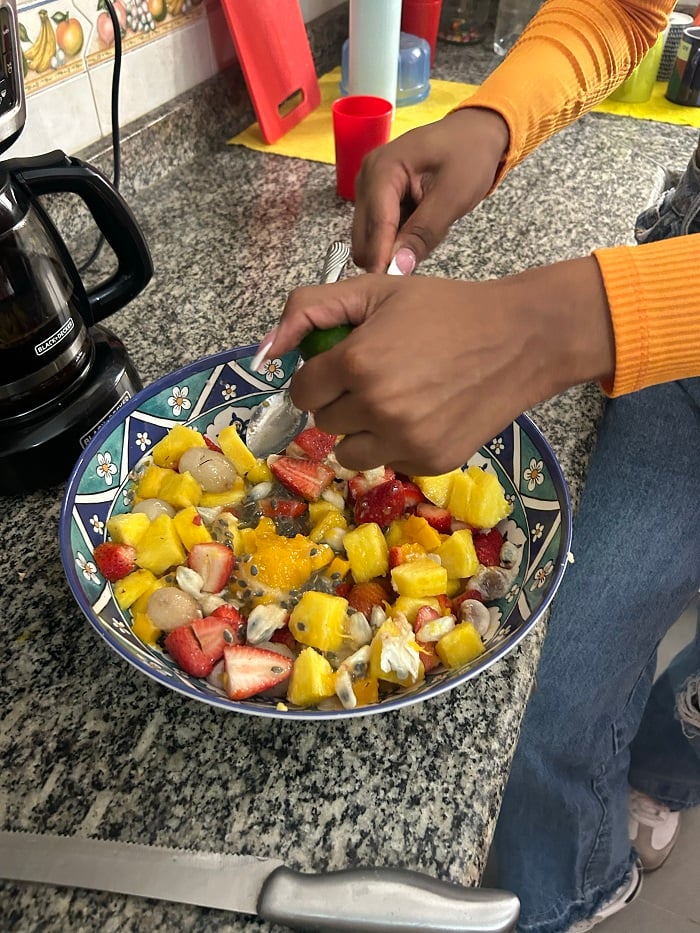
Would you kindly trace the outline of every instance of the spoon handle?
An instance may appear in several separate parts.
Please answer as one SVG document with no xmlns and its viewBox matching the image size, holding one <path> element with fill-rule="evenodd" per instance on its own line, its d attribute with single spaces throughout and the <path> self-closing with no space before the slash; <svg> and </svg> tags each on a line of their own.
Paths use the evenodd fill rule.
<svg viewBox="0 0 700 933">
<path fill-rule="evenodd" d="M 353 329 L 352 325 L 341 325 L 323 330 L 315 328 L 300 341 L 298 348 L 301 358 L 305 361 L 318 354 L 331 348 L 347 336 Z M 333 241 L 328 249 L 324 261 L 320 280 L 321 284 L 335 283 L 339 279 L 350 257 L 350 249 L 343 241 Z"/>
</svg>

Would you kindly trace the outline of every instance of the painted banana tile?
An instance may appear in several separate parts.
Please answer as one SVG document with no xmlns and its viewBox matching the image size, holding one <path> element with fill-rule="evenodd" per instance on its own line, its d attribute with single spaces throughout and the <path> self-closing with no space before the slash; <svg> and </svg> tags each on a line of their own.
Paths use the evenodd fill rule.
<svg viewBox="0 0 700 933">
<path fill-rule="evenodd" d="M 19 31 L 25 87 L 27 96 L 85 71 L 86 67 L 84 55 L 85 40 L 91 28 L 90 22 L 75 6 L 70 0 L 57 0 L 48 3 L 44 0 L 38 2 L 22 4 L 18 8 Z"/>
</svg>

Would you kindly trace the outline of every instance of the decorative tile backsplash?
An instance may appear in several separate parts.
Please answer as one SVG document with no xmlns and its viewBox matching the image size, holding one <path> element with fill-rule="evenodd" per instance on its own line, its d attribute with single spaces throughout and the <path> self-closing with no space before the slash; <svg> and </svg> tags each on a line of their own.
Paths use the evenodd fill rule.
<svg viewBox="0 0 700 933">
<path fill-rule="evenodd" d="M 114 58 L 114 34 L 105 0 L 19 0 L 18 13 L 27 106 L 27 121 L 23 133 L 5 157 L 34 155 L 57 148 L 73 154 L 111 133 L 111 93 Z M 121 27 L 123 56 L 119 96 L 119 122 L 122 127 L 225 69 L 235 60 L 235 52 L 219 0 L 112 0 Z M 306 22 L 341 4 L 342 0 L 299 0 Z"/>
</svg>

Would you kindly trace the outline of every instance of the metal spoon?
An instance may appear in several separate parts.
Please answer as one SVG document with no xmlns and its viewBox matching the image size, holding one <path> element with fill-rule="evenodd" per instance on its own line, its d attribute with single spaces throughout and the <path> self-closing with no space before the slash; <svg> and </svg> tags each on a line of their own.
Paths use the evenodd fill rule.
<svg viewBox="0 0 700 933">
<path fill-rule="evenodd" d="M 309 412 L 298 410 L 292 401 L 287 389 L 271 395 L 252 410 L 246 429 L 246 445 L 256 457 L 263 458 L 283 450 L 308 424 Z M 350 248 L 342 241 L 333 241 L 326 254 L 320 279 L 321 284 L 336 282 L 340 277 L 350 257 Z M 349 333 L 352 328 L 348 325 L 332 329 L 336 343 Z M 312 354 L 307 347 L 305 353 L 303 340 L 300 349 L 302 358 L 299 365 Z"/>
</svg>

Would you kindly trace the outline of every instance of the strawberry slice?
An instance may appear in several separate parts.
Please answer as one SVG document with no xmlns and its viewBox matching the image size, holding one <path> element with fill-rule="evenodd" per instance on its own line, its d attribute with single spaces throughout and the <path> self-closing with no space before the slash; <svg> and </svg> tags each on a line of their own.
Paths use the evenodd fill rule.
<svg viewBox="0 0 700 933">
<path fill-rule="evenodd" d="M 427 673 L 440 665 L 441 663 L 440 659 L 436 652 L 435 643 L 427 643 L 425 644 L 421 644 L 419 650 L 419 657 L 424 667 L 424 671 Z"/>
<path fill-rule="evenodd" d="M 237 645 L 224 647 L 225 680 L 227 693 L 230 699 L 236 700 L 245 699 L 267 690 L 281 683 L 290 676 L 294 662 L 289 658 L 270 650 L 248 645 Z"/>
<path fill-rule="evenodd" d="M 241 644 L 245 642 L 246 620 L 234 606 L 221 606 L 213 614 L 202 619 L 198 619 L 191 623 L 191 627 L 204 655 L 210 658 L 215 662 L 223 657 L 224 649 L 227 644 Z"/>
<path fill-rule="evenodd" d="M 480 563 L 485 566 L 500 566 L 500 552 L 504 540 L 502 535 L 495 527 L 487 532 L 475 532 L 473 535 L 473 540 L 476 553 Z"/>
<path fill-rule="evenodd" d="M 416 509 L 419 504 L 427 501 L 419 487 L 410 480 L 400 480 L 404 493 L 405 510 Z"/>
<path fill-rule="evenodd" d="M 262 514 L 270 518 L 283 517 L 297 518 L 308 510 L 308 506 L 306 502 L 299 499 L 292 499 L 273 497 L 258 500 L 258 507 Z"/>
<path fill-rule="evenodd" d="M 390 586 L 387 581 L 377 579 L 354 584 L 347 597 L 349 606 L 355 610 L 363 613 L 369 621 L 374 605 L 382 607 L 384 603 L 390 601 L 392 597 Z"/>
<path fill-rule="evenodd" d="M 223 452 L 221 448 L 205 434 L 203 437 L 205 444 L 210 450 L 215 451 L 221 453 Z"/>
<path fill-rule="evenodd" d="M 287 624 L 285 626 L 275 631 L 270 638 L 270 642 L 282 644 L 293 651 L 298 650 L 297 642 Z"/>
<path fill-rule="evenodd" d="M 203 580 L 202 592 L 217 593 L 224 588 L 228 581 L 234 566 L 235 558 L 232 550 L 222 543 L 216 542 L 205 542 L 195 544 L 190 551 L 188 557 L 188 566 L 199 574 Z"/>
<path fill-rule="evenodd" d="M 356 526 L 365 523 L 375 523 L 382 527 L 386 527 L 394 520 L 399 518 L 404 511 L 404 494 L 402 485 L 399 480 L 394 479 L 371 488 L 356 500 L 354 508 L 354 519 Z"/>
<path fill-rule="evenodd" d="M 428 523 L 439 533 L 448 534 L 451 532 L 451 526 L 452 518 L 450 512 L 446 509 L 435 505 L 429 502 L 421 502 L 416 505 L 416 515 L 425 518 Z"/>
<path fill-rule="evenodd" d="M 118 581 L 133 571 L 136 566 L 135 560 L 136 552 L 132 546 L 113 542 L 105 542 L 98 545 L 93 552 L 95 563 L 101 574 L 110 582 Z"/>
<path fill-rule="evenodd" d="M 184 625 L 173 630 L 166 636 L 164 644 L 167 651 L 180 668 L 193 676 L 202 677 L 208 676 L 214 668 L 216 661 L 204 652 L 195 634 L 191 625 Z"/>
<path fill-rule="evenodd" d="M 321 494 L 331 483 L 335 475 L 332 469 L 322 463 L 285 456 L 281 456 L 274 460 L 270 460 L 269 464 L 271 471 L 277 480 L 291 492 L 309 501 L 313 501 L 319 498 Z"/>
<path fill-rule="evenodd" d="M 414 621 L 414 630 L 417 634 L 424 625 L 430 621 L 440 618 L 440 613 L 431 606 L 427 605 L 424 605 L 419 608 Z"/>
<path fill-rule="evenodd" d="M 360 472 L 348 480 L 348 491 L 351 498 L 356 500 L 369 491 L 370 489 L 383 483 L 395 479 L 395 472 L 391 467 L 383 466 L 380 473 L 380 468 L 366 472 Z"/>
<path fill-rule="evenodd" d="M 291 457 L 306 459 L 316 462 L 323 461 L 330 453 L 334 447 L 338 436 L 327 434 L 313 425 L 301 432 L 290 444 L 286 450 L 286 454 Z"/>
<path fill-rule="evenodd" d="M 398 545 L 389 547 L 388 561 L 390 570 L 405 562 L 405 556 L 404 558 L 402 547 Z"/>
</svg>

